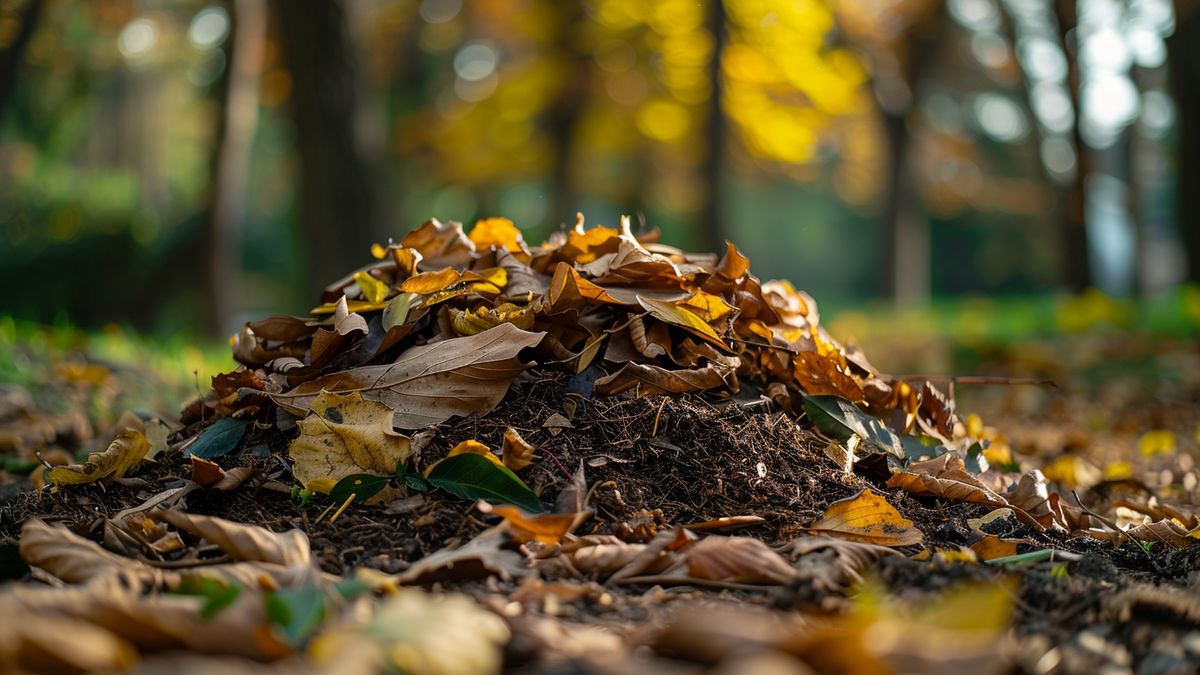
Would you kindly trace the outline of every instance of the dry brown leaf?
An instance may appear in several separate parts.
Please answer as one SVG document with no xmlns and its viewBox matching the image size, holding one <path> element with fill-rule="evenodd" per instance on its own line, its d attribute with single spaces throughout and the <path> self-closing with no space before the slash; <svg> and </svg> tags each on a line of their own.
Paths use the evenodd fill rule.
<svg viewBox="0 0 1200 675">
<path fill-rule="evenodd" d="M 508 427 L 504 433 L 502 447 L 502 456 L 504 465 L 514 472 L 527 467 L 533 460 L 534 446 L 525 441 L 514 428 Z"/>
<path fill-rule="evenodd" d="M 294 461 L 293 475 L 308 489 L 327 494 L 339 480 L 351 474 L 366 473 L 389 477 L 409 455 L 410 447 L 408 438 L 394 431 L 392 424 L 393 411 L 386 405 L 365 399 L 357 392 L 341 395 L 324 391 L 311 402 L 312 409 L 299 423 L 300 435 L 289 444 L 289 457 Z M 374 498 L 379 501 L 396 495 L 381 493 Z"/>
<path fill-rule="evenodd" d="M 691 393 L 725 387 L 735 388 L 736 378 L 736 363 L 731 366 L 725 363 L 713 363 L 701 368 L 676 370 L 653 365 L 627 362 L 616 372 L 595 380 L 595 392 L 605 395 L 615 395 L 637 386 L 640 395 L 667 393 Z M 731 361 L 737 361 L 735 356 Z"/>
<path fill-rule="evenodd" d="M 281 533 L 275 533 L 263 528 L 235 522 L 215 517 L 191 514 L 178 511 L 153 510 L 147 514 L 151 519 L 167 523 L 217 546 L 237 562 L 263 562 L 288 567 L 306 567 L 312 562 L 308 537 L 298 528 Z"/>
<path fill-rule="evenodd" d="M 117 584 L 92 583 L 85 586 L 46 589 L 22 587 L 0 597 L 0 612 L 5 616 L 48 616 L 99 627 L 119 640 L 147 651 L 179 649 L 208 654 L 227 654 L 262 660 L 276 659 L 288 655 L 292 651 L 275 636 L 268 621 L 262 596 L 251 589 L 244 589 L 230 606 L 207 620 L 200 614 L 206 599 L 199 596 L 167 594 L 143 595 Z M 65 636 L 58 627 L 57 632 L 60 656 L 78 646 L 73 635 Z"/>
<path fill-rule="evenodd" d="M 905 518 L 883 498 L 867 489 L 854 496 L 835 502 L 829 506 L 822 518 L 808 528 L 810 532 L 821 533 L 853 541 L 886 546 L 907 546 L 922 543 L 923 535 L 914 525 L 912 521 Z"/>
<path fill-rule="evenodd" d="M 1138 525 L 1130 528 L 1125 532 L 1131 537 L 1140 541 L 1159 541 L 1173 548 L 1181 549 L 1187 548 L 1200 542 L 1200 530 L 1196 529 L 1191 530 L 1170 519 Z"/>
<path fill-rule="evenodd" d="M 273 394 L 272 398 L 281 406 L 298 415 L 306 414 L 321 391 L 359 393 L 364 399 L 381 402 L 395 411 L 392 422 L 397 428 L 416 429 L 443 422 L 452 417 L 490 411 L 504 395 L 513 378 L 527 367 L 517 357 L 522 349 L 535 346 L 542 338 L 543 332 L 527 332 L 506 323 L 473 336 L 454 338 L 408 349 L 390 365 L 366 366 L 327 375 L 303 384 L 284 394 Z"/>
<path fill-rule="evenodd" d="M 162 572 L 143 563 L 113 554 L 91 541 L 78 536 L 63 526 L 49 525 L 37 518 L 28 521 L 23 525 L 19 543 L 19 551 L 22 559 L 31 566 L 39 568 L 67 583 L 79 584 L 120 574 L 130 575 L 142 582 L 158 583 L 164 577 Z"/>
<path fill-rule="evenodd" d="M 531 571 L 520 554 L 502 548 L 509 540 L 509 535 L 502 526 L 487 529 L 458 549 L 441 549 L 419 560 L 397 577 L 399 583 L 412 585 L 417 584 L 425 585 L 444 580 L 467 580 L 496 575 L 505 580 L 527 574 Z"/>
<path fill-rule="evenodd" d="M 7 621 L 5 629 L 0 632 L 0 671 L 7 673 L 22 673 L 26 672 L 57 673 L 124 672 L 132 670 L 139 662 L 137 650 L 130 644 L 102 626 L 49 611 L 35 603 L 18 605 L 11 596 L 0 598 L 0 611 L 7 617 L 20 616 L 20 620 Z"/>
<path fill-rule="evenodd" d="M 935 458 L 910 464 L 902 473 L 895 474 L 886 482 L 889 488 L 901 488 L 912 494 L 930 496 L 991 506 L 996 508 L 1011 507 L 1018 519 L 1035 528 L 1045 529 L 1036 519 L 993 491 L 966 470 L 963 460 L 955 453 L 947 453 Z"/>
<path fill-rule="evenodd" d="M 732 537 L 710 536 L 695 543 L 684 552 L 682 561 L 664 572 L 663 576 L 670 576 L 676 568 L 685 568 L 688 576 L 697 579 L 738 583 L 785 585 L 799 578 L 797 571 L 761 540 L 745 537 Z"/>
<path fill-rule="evenodd" d="M 687 524 L 682 526 L 693 531 L 723 530 L 734 529 L 752 526 L 765 522 L 767 520 L 761 516 L 749 515 L 733 516 L 723 517 Z"/>
<path fill-rule="evenodd" d="M 900 553 L 884 546 L 823 536 L 800 536 L 780 549 L 782 556 L 795 562 L 795 567 L 800 576 L 814 585 L 818 590 L 833 591 L 844 589 L 863 582 L 862 574 L 884 556 L 900 556 Z"/>
<path fill-rule="evenodd" d="M 401 242 L 401 248 L 414 249 L 431 265 L 467 265 L 475 256 L 475 245 L 464 233 L 461 223 L 453 221 L 442 223 L 435 218 L 429 220 L 417 229 L 408 233 Z"/>
</svg>

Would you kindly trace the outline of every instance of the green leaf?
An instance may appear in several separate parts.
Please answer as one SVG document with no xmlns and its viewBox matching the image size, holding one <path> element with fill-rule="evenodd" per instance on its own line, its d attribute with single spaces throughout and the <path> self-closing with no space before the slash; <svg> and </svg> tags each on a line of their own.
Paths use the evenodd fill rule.
<svg viewBox="0 0 1200 675">
<path fill-rule="evenodd" d="M 480 455 L 469 453 L 464 453 L 440 460 L 428 476 L 429 483 L 464 499 L 473 500 L 483 499 L 490 502 L 514 504 L 532 513 L 541 513 L 545 510 L 538 497 L 512 471 Z"/>
<path fill-rule="evenodd" d="M 185 577 L 182 583 L 174 592 L 183 595 L 203 596 L 206 600 L 200 611 L 200 617 L 205 620 L 210 619 L 234 602 L 239 596 L 242 590 L 241 586 L 235 583 L 226 583 L 220 580 L 208 577 Z"/>
<path fill-rule="evenodd" d="M 428 491 L 430 486 L 428 482 L 421 476 L 413 474 L 408 474 L 403 477 L 405 485 L 413 491 L 423 493 Z"/>
<path fill-rule="evenodd" d="M 329 496 L 337 503 L 343 503 L 353 495 L 357 501 L 361 503 L 377 494 L 388 484 L 390 477 L 363 473 L 347 475 L 337 482 L 330 491 Z"/>
<path fill-rule="evenodd" d="M 293 646 L 300 646 L 323 620 L 325 612 L 325 600 L 320 590 L 313 587 L 300 587 L 266 594 L 265 599 L 266 612 L 269 619 L 282 628 L 285 640 Z"/>
<path fill-rule="evenodd" d="M 416 293 L 401 293 L 394 298 L 389 303 L 384 309 L 382 313 L 381 324 L 385 332 L 396 326 L 403 325 L 406 321 L 411 308 L 414 302 L 420 298 L 420 295 Z"/>
<path fill-rule="evenodd" d="M 862 444 L 875 452 L 885 452 L 898 458 L 912 460 L 944 454 L 948 450 L 942 446 L 930 447 L 916 437 L 896 433 L 887 428 L 883 421 L 866 413 L 844 398 L 828 395 L 816 396 L 804 396 L 804 408 L 809 419 L 821 432 L 843 442 L 856 435 L 862 439 Z"/>
<path fill-rule="evenodd" d="M 222 418 L 201 432 L 200 436 L 187 451 L 188 455 L 206 459 L 212 459 L 223 456 L 235 448 L 241 441 L 246 431 L 248 425 L 248 421 L 229 418 Z"/>
</svg>

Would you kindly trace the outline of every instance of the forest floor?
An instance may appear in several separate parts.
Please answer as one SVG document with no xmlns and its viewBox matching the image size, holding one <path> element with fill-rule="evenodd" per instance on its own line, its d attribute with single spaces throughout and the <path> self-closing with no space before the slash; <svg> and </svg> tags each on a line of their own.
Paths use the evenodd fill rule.
<svg viewBox="0 0 1200 675">
<path fill-rule="evenodd" d="M 517 378 L 501 403 L 489 413 L 436 425 L 422 434 L 420 454 L 438 457 L 468 439 L 499 448 L 510 428 L 537 449 L 537 460 L 522 475 L 530 488 L 549 504 L 583 487 L 593 516 L 573 531 L 576 538 L 608 537 L 592 550 L 619 563 L 572 557 L 566 573 L 535 545 L 525 550 L 533 565 L 515 566 L 509 551 L 484 541 L 496 518 L 444 491 L 416 492 L 381 505 L 353 506 L 332 518 L 330 499 L 310 499 L 291 488 L 286 439 L 276 428 L 250 429 L 241 453 L 220 460 L 222 478 L 243 466 L 254 470 L 231 489 L 195 489 L 196 461 L 171 452 L 117 482 L 38 492 L 29 478 L 41 469 L 9 456 L 0 475 L 0 572 L 17 583 L 54 579 L 22 564 L 16 546 L 29 522 L 40 519 L 77 549 L 101 541 L 110 552 L 81 558 L 94 566 L 137 547 L 111 523 L 157 505 L 184 503 L 189 514 L 306 535 L 312 562 L 322 572 L 397 594 L 408 628 L 375 628 L 409 651 L 390 660 L 418 672 L 467 672 L 499 666 L 514 672 L 857 672 L 1188 673 L 1200 667 L 1200 547 L 1175 540 L 1100 539 L 1035 528 L 993 505 L 921 496 L 887 486 L 889 474 L 866 465 L 844 472 L 827 455 L 830 440 L 803 420 L 799 424 L 763 397 L 715 398 L 703 395 L 580 397 L 563 375 L 530 372 Z M 959 385 L 958 411 L 989 430 L 994 452 L 1007 451 L 1011 465 L 1034 465 L 1081 503 L 1159 504 L 1146 485 L 1177 494 L 1173 509 L 1194 510 L 1200 434 L 1200 347 L 1194 339 L 1106 327 L 1005 341 L 930 335 L 897 341 L 896 332 L 875 326 L 866 353 L 893 372 L 932 367 L 962 374 L 1053 380 L 1058 386 Z M 134 361 L 99 360 L 83 351 L 12 341 L 5 347 L 26 369 L 0 390 L 0 451 L 23 433 L 49 434 L 69 453 L 96 448 L 122 407 L 139 400 L 156 404 L 187 393 L 178 380 L 164 381 Z M 169 618 L 150 619 L 125 605 L 102 604 L 96 615 L 52 609 L 75 620 L 42 640 L 63 653 L 37 662 L 84 670 L 92 663 L 86 622 L 98 615 L 137 626 L 116 633 L 141 652 L 119 662 L 149 672 L 219 667 L 233 671 L 372 672 L 349 637 L 334 628 L 289 656 L 255 648 L 214 649 L 203 625 Z M 848 545 L 804 535 L 833 506 L 866 492 L 880 495 L 921 533 L 920 543 L 885 547 Z M 663 569 L 646 563 L 687 547 L 677 524 L 757 540 L 793 564 L 790 571 L 712 580 L 699 572 L 706 565 L 771 567 L 763 552 L 749 544 Z M 424 604 L 396 587 L 394 579 L 444 595 L 465 594 L 477 603 L 458 612 Z M 139 566 L 170 574 L 173 548 L 139 548 Z M 265 558 L 223 547 L 224 555 L 200 552 L 212 564 L 267 564 Z M 174 523 L 185 548 L 221 539 L 196 524 Z M 304 601 L 291 596 L 282 618 L 267 612 L 289 635 L 304 616 Z M 0 603 L 52 611 L 12 585 Z M 198 591 L 211 608 L 233 601 L 210 589 Z M 145 539 L 163 534 L 163 523 L 143 522 Z M 0 654 L 14 653 L 11 640 L 0 634 Z M 986 555 L 990 543 L 1007 548 L 1004 556 Z M 174 437 L 189 437 L 208 423 L 201 422 Z M 215 651 L 254 660 L 201 655 Z"/>
</svg>

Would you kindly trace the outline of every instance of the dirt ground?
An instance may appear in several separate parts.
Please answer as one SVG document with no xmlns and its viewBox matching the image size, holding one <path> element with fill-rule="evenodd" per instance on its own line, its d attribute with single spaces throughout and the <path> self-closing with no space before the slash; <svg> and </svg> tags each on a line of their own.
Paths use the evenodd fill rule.
<svg viewBox="0 0 1200 675">
<path fill-rule="evenodd" d="M 873 564 L 865 575 L 899 601 L 916 603 L 968 581 L 1009 585 L 1014 610 L 1012 643 L 995 672 L 1108 672 L 1182 673 L 1200 670 L 1200 547 L 1149 549 L 1130 540 L 1118 547 L 1086 537 L 1072 538 L 1055 531 L 1038 532 L 1012 518 L 989 522 L 986 532 L 1021 541 L 1017 553 L 1049 548 L 1079 555 L 1028 564 L 995 566 L 940 553 L 919 561 L 921 551 L 956 551 L 972 542 L 968 520 L 991 512 L 990 506 L 917 497 L 885 486 L 886 476 L 863 469 L 849 476 L 837 470 L 823 452 L 827 439 L 761 400 L 717 400 L 697 395 L 585 399 L 568 391 L 566 376 L 526 375 L 518 378 L 502 403 L 492 413 L 440 425 L 422 437 L 421 456 L 438 457 L 462 440 L 475 439 L 496 448 L 510 426 L 538 449 L 539 459 L 524 477 L 531 488 L 550 504 L 582 467 L 596 514 L 575 535 L 622 532 L 626 539 L 648 541 L 671 526 L 747 514 L 764 520 L 736 532 L 778 547 L 788 544 L 833 503 L 867 489 L 883 496 L 925 534 L 924 546 L 901 547 Z M 334 522 L 322 516 L 326 503 L 299 504 L 275 482 L 289 483 L 286 440 L 273 429 L 244 443 L 250 450 L 220 459 L 225 466 L 253 465 L 256 474 L 238 490 L 189 493 L 186 511 L 259 525 L 280 533 L 296 527 L 307 534 L 321 570 L 339 575 L 361 566 L 396 574 L 441 548 L 460 546 L 488 527 L 490 519 L 465 502 L 435 490 L 387 507 L 353 507 Z M 586 583 L 588 590 L 557 601 L 528 604 L 527 620 L 550 618 L 576 626 L 602 626 L 636 644 L 645 634 L 698 606 L 830 613 L 852 608 L 857 589 L 706 584 L 671 587 Z M 102 539 L 106 519 L 163 491 L 187 484 L 190 466 L 176 454 L 108 488 L 88 484 L 55 493 L 10 489 L 0 508 L 0 544 L 13 546 L 25 521 L 37 517 L 94 540 Z M 689 669 L 727 661 L 728 652 L 714 655 L 670 649 L 660 639 L 645 658 L 622 661 L 621 670 L 637 667 Z M 526 581 L 489 579 L 439 581 L 436 588 L 463 591 L 480 599 L 520 596 Z M 506 669 L 547 672 L 555 670 L 541 646 L 515 640 L 506 650 Z M 572 660 L 574 672 L 603 672 L 613 665 L 590 657 Z M 1024 431 L 1014 425 L 1010 433 L 1035 437 L 1050 419 L 1032 420 Z M 999 404 L 984 400 L 998 414 L 1014 405 L 1007 397 Z M 756 672 L 756 660 L 740 665 Z"/>
</svg>

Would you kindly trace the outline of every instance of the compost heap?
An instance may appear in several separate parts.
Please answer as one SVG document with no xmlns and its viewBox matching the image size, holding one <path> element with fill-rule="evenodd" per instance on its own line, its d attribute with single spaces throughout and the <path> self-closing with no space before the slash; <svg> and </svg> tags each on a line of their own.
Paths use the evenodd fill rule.
<svg viewBox="0 0 1200 675">
<path fill-rule="evenodd" d="M 980 667 L 1004 671 L 1011 588 L 1004 583 L 962 591 L 925 612 L 874 604 L 868 613 L 837 614 L 867 569 L 905 554 L 946 564 L 965 561 L 1077 560 L 1080 555 L 1047 544 L 1080 535 L 1118 547 L 1135 540 L 1185 549 L 1200 526 L 1190 506 L 1172 506 L 1170 487 L 1129 486 L 1117 497 L 1056 490 L 1037 469 L 1018 465 L 993 430 L 955 415 L 951 383 L 890 377 L 824 331 L 813 299 L 784 280 L 761 283 L 733 243 L 719 256 L 689 254 L 622 227 L 584 227 L 582 215 L 576 227 L 532 247 L 506 218 L 483 219 L 467 235 L 460 224 L 429 221 L 397 242 L 372 247 L 375 261 L 328 286 L 309 317 L 277 316 L 248 323 L 230 342 L 240 368 L 213 378 L 211 394 L 185 405 L 179 431 L 150 416 L 126 415 L 109 447 L 81 464 L 53 466 L 44 475 L 59 500 L 89 484 L 124 485 L 151 460 L 190 465 L 191 477 L 102 519 L 103 547 L 65 528 L 31 517 L 20 534 L 20 556 L 58 588 L 22 587 L 0 596 L 0 613 L 32 617 L 0 638 L 0 664 L 38 669 L 130 667 L 173 668 L 169 650 L 250 658 L 333 672 L 486 672 L 519 662 L 628 665 L 631 644 L 648 644 L 655 653 L 715 664 L 746 646 L 786 654 L 818 670 Z M 833 615 L 723 614 L 716 624 L 695 613 L 677 616 L 651 635 L 633 635 L 637 622 L 656 618 L 665 596 L 620 594 L 615 589 L 681 586 L 737 594 L 760 588 L 790 589 L 783 605 L 814 607 Z M 348 523 L 343 539 L 316 558 L 301 530 L 278 533 L 189 507 L 188 494 L 235 494 L 253 489 L 291 494 L 306 529 Z M 357 531 L 376 532 L 383 517 L 408 521 L 409 560 L 380 555 L 353 571 L 343 567 Z M 918 528 L 890 503 L 903 495 L 970 505 L 970 521 L 935 514 Z M 687 463 L 711 474 L 715 488 L 699 484 L 697 470 L 637 492 L 635 475 L 666 476 Z M 659 433 L 673 416 L 672 426 L 712 452 L 687 455 Z M 53 648 L 62 625 L 87 639 L 83 652 Z M 741 434 L 757 435 L 768 457 L 737 458 Z M 418 593 L 403 585 L 456 584 L 472 596 Z M 574 430 L 587 424 L 609 445 L 581 451 Z M 609 613 L 608 630 L 557 620 L 564 614 L 596 623 Z M 526 441 L 517 427 L 547 432 L 539 448 Z M 937 621 L 939 615 L 976 617 L 964 627 Z M 724 534 L 744 527 L 761 528 L 757 538 Z M 1119 613 L 1147 598 L 1140 596 L 1104 610 Z M 867 640 L 867 628 L 888 633 L 890 641 Z M 608 471 L 606 482 L 589 483 L 589 470 Z"/>
</svg>

